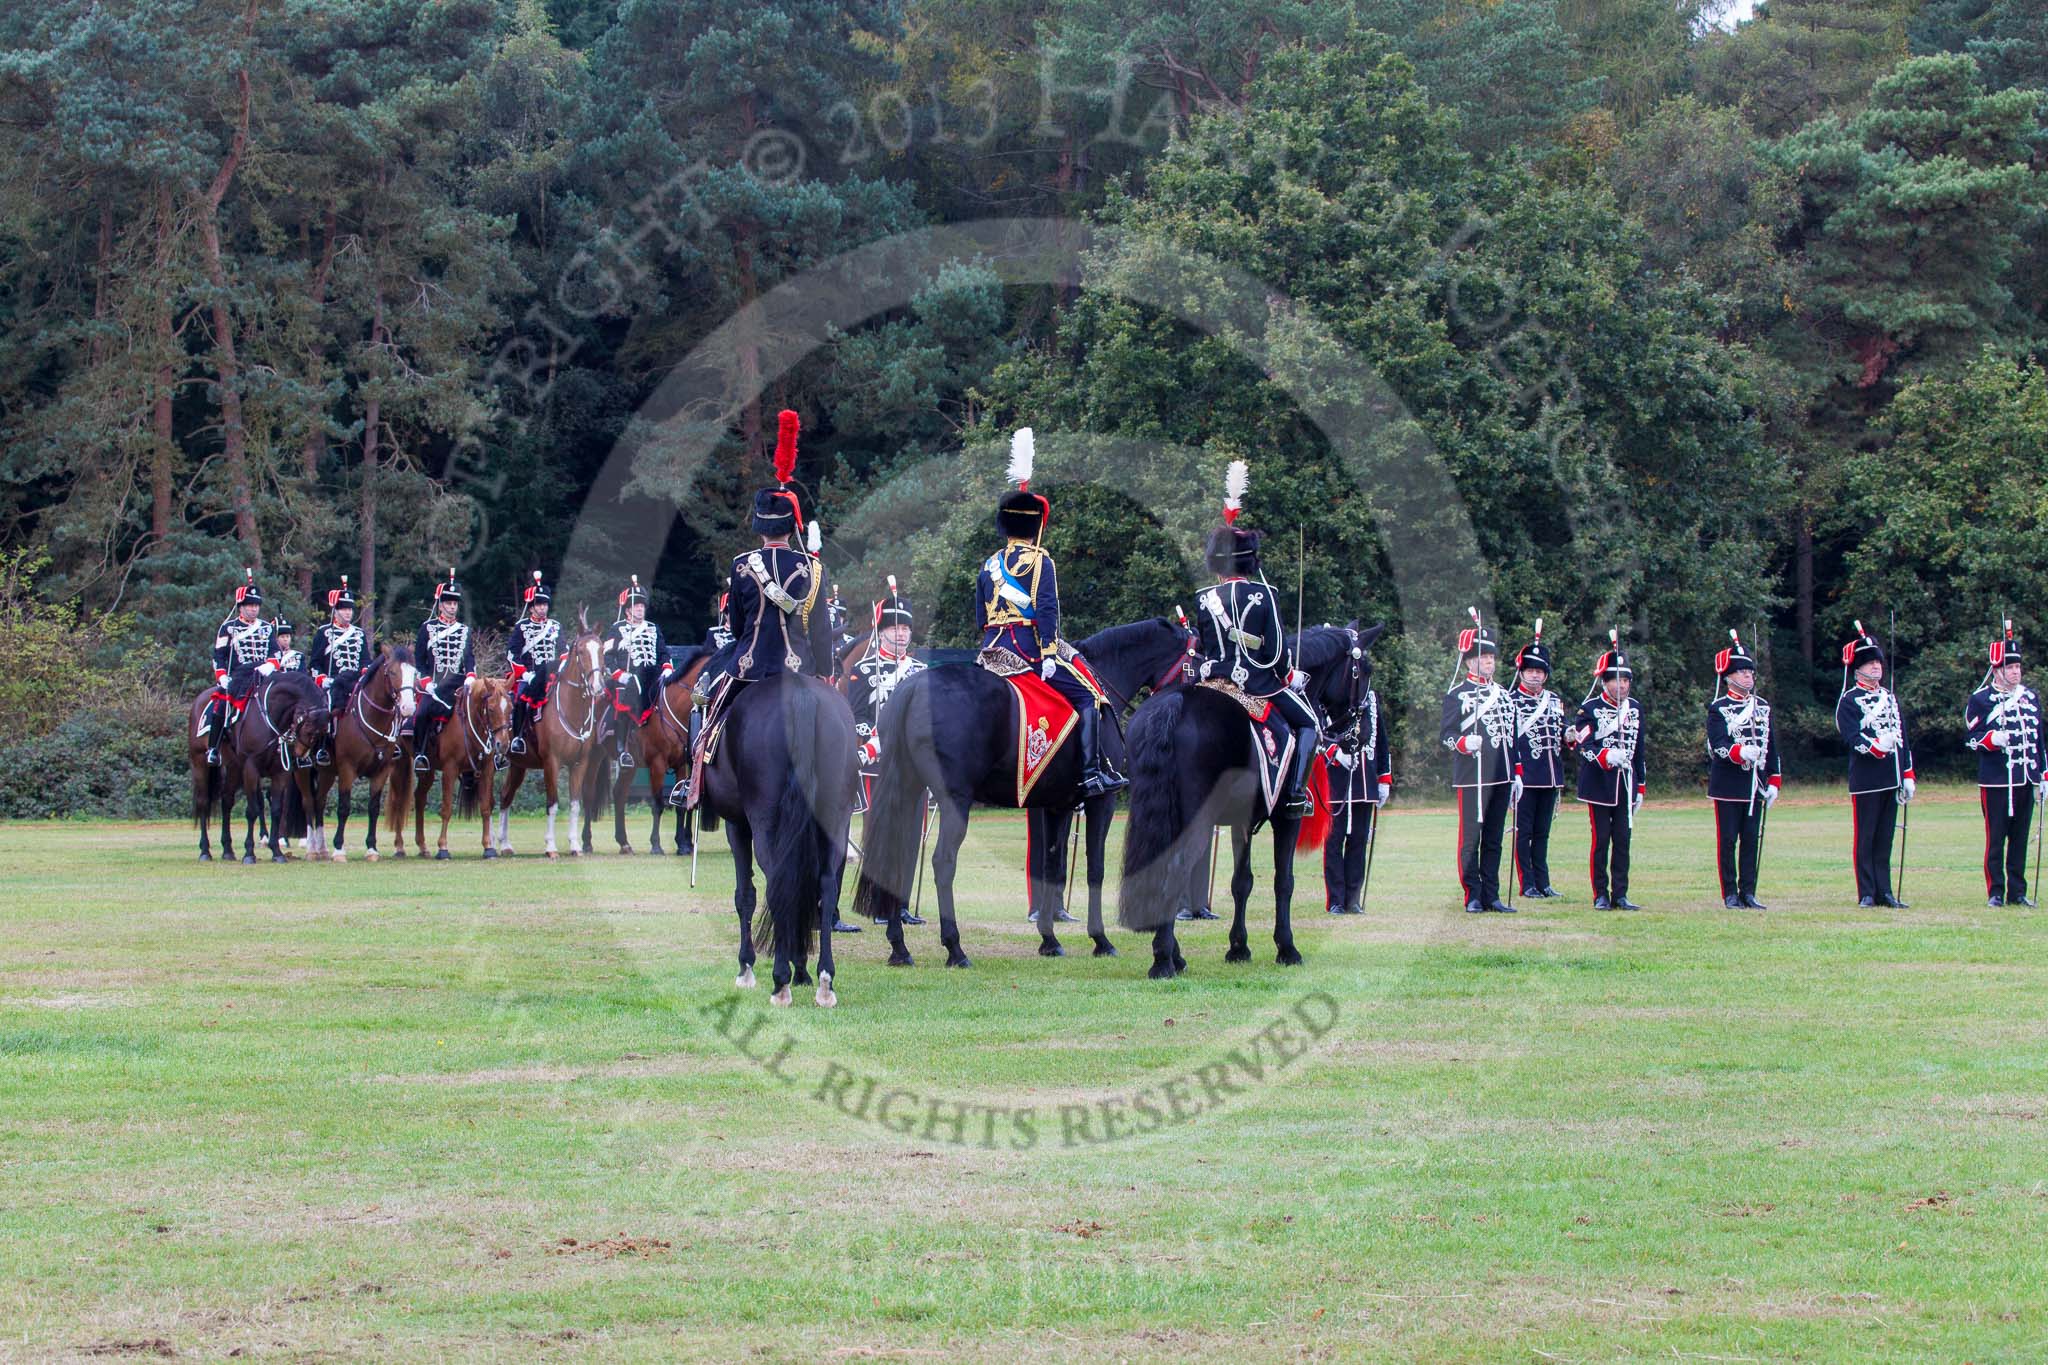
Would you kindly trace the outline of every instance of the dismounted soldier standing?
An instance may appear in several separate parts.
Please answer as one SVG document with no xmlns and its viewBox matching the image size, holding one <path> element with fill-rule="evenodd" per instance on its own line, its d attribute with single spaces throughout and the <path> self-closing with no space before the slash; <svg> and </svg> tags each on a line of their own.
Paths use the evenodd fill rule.
<svg viewBox="0 0 2048 1365">
<path fill-rule="evenodd" d="M 1376 691 L 1371 688 L 1348 729 L 1330 738 L 1323 751 L 1327 771 L 1332 824 L 1323 853 L 1327 914 L 1361 915 L 1366 858 L 1379 809 L 1389 800 L 1391 792 L 1391 744 Z"/>
<path fill-rule="evenodd" d="M 208 732 L 207 763 L 217 767 L 220 763 L 219 747 L 227 722 L 227 712 L 231 699 L 238 702 L 248 697 L 258 677 L 274 670 L 271 624 L 261 619 L 262 595 L 254 581 L 252 568 L 245 568 L 245 581 L 235 589 L 235 609 L 218 629 L 212 652 L 216 690 L 207 716 Z"/>
<path fill-rule="evenodd" d="M 1721 688 L 1707 706 L 1705 729 L 1710 768 L 1709 795 L 1715 813 L 1717 872 L 1725 908 L 1766 909 L 1756 896 L 1764 813 L 1777 799 L 1783 778 L 1771 705 L 1756 693 L 1756 664 L 1731 629 L 1731 646 L 1718 652 L 1714 664 Z"/>
<path fill-rule="evenodd" d="M 635 574 L 619 597 L 622 614 L 605 632 L 601 645 L 602 659 L 613 686 L 615 757 L 616 767 L 626 769 L 636 766 L 630 751 L 630 732 L 643 728 L 661 701 L 662 689 L 674 672 L 660 628 L 646 618 L 648 596 Z"/>
<path fill-rule="evenodd" d="M 1264 578 L 1259 553 L 1262 532 L 1237 525 L 1242 496 L 1248 485 L 1248 468 L 1241 460 L 1228 465 L 1222 525 L 1210 531 L 1204 555 L 1216 582 L 1196 595 L 1201 680 L 1224 678 L 1245 698 L 1271 706 L 1294 737 L 1281 804 L 1283 812 L 1299 820 L 1312 813 L 1305 784 L 1320 741 L 1320 718 L 1302 691 L 1308 678 L 1292 666 L 1274 590 Z"/>
<path fill-rule="evenodd" d="M 419 701 L 413 721 L 413 769 L 418 772 L 431 771 L 434 746 L 443 723 L 453 712 L 455 691 L 475 676 L 476 668 L 471 630 L 460 618 L 462 593 L 452 566 L 446 581 L 435 586 L 433 615 L 419 626 L 414 643 L 414 662 L 425 680 L 419 687 Z"/>
<path fill-rule="evenodd" d="M 900 593 L 895 575 L 887 576 L 886 596 L 875 604 L 869 650 L 851 669 L 847 695 L 855 720 L 861 783 L 859 806 L 864 810 L 872 793 L 883 738 L 880 727 L 884 707 L 901 683 L 928 666 L 913 656 L 911 642 L 914 620 L 911 604 Z"/>
<path fill-rule="evenodd" d="M 515 687 L 514 732 L 508 749 L 515 754 L 524 754 L 554 678 L 561 651 L 561 623 L 551 618 L 551 595 L 540 570 L 536 568 L 523 592 L 524 615 L 508 633 L 505 646 L 509 678 Z"/>
<path fill-rule="evenodd" d="M 1106 695 L 1078 653 L 1059 635 L 1061 614 L 1055 562 L 1039 543 L 1051 514 L 1048 499 L 1028 490 L 1036 451 L 1030 427 L 1014 432 L 1007 480 L 1016 486 L 1000 498 L 995 520 L 1007 543 L 985 560 L 977 576 L 974 603 L 975 624 L 982 636 L 976 663 L 1004 677 L 1034 670 L 1075 709 L 1084 790 L 1088 796 L 1107 794 L 1129 785 L 1105 760 L 1099 739 L 1101 708 L 1108 706 Z"/>
<path fill-rule="evenodd" d="M 1547 851 L 1558 801 L 1565 782 L 1563 754 L 1564 710 L 1560 697 L 1547 686 L 1552 674 L 1552 663 L 1542 640 L 1543 619 L 1537 618 L 1531 642 L 1515 657 L 1516 683 L 1509 695 L 1515 709 L 1514 776 L 1510 794 L 1515 804 L 1514 827 L 1514 861 L 1522 895 L 1533 899 L 1562 898 L 1551 882 Z"/>
<path fill-rule="evenodd" d="M 1965 715 L 1968 743 L 1977 754 L 1980 797 L 1986 832 L 1984 866 L 1989 906 L 2012 904 L 2034 907 L 2026 877 L 2027 842 L 2036 801 L 2048 796 L 2048 766 L 2044 761 L 2041 696 L 2023 683 L 2022 645 L 2007 619 L 2002 637 L 1989 646 L 1989 672 L 1984 684 L 1968 700 Z"/>
<path fill-rule="evenodd" d="M 1843 645 L 1844 687 L 1836 708 L 1837 733 L 1849 748 L 1849 785 L 1852 802 L 1852 848 L 1860 906 L 1908 907 L 1892 893 L 1891 850 L 1901 802 L 1910 802 L 1916 790 L 1910 746 L 1904 719 L 1895 694 L 1883 685 L 1885 651 L 1856 621 L 1856 637 Z"/>
<path fill-rule="evenodd" d="M 1618 647 L 1618 633 L 1610 630 L 1610 647 L 1595 664 L 1596 685 L 1579 708 L 1569 735 L 1581 758 L 1576 797 L 1588 809 L 1592 840 L 1590 870 L 1595 910 L 1641 910 L 1627 895 L 1633 822 L 1647 792 L 1644 715 L 1641 703 L 1631 697 L 1633 671 L 1625 654 Z"/>
<path fill-rule="evenodd" d="M 1451 752 L 1452 782 L 1457 795 L 1459 824 L 1459 879 L 1465 911 L 1511 913 L 1514 909 L 1499 898 L 1499 868 L 1512 779 L 1515 708 L 1505 689 L 1495 682 L 1499 644 L 1483 626 L 1476 610 L 1470 611 L 1474 624 L 1459 635 L 1460 676 L 1443 697 L 1440 742 Z"/>
<path fill-rule="evenodd" d="M 328 691 L 331 709 L 338 715 L 349 700 L 367 659 L 375 651 L 365 629 L 355 623 L 357 604 L 351 593 L 348 576 L 342 575 L 339 588 L 327 592 L 330 620 L 314 632 L 309 653 L 309 664 L 316 677 Z M 325 765 L 332 759 L 324 745 L 315 756 L 315 765 Z"/>
</svg>

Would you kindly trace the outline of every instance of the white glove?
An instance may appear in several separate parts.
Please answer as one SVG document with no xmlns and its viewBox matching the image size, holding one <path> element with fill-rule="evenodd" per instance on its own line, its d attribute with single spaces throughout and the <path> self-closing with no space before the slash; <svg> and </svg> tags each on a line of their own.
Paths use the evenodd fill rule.
<svg viewBox="0 0 2048 1365">
<path fill-rule="evenodd" d="M 1287 683 L 1288 688 L 1298 692 L 1304 690 L 1308 683 L 1309 677 L 1306 673 L 1299 670 L 1291 670 L 1288 676 Z"/>
<path fill-rule="evenodd" d="M 1645 801 L 1645 794 L 1639 791 L 1634 796 L 1632 800 L 1631 814 L 1639 813 Z"/>
<path fill-rule="evenodd" d="M 1916 780 L 1910 776 L 1902 779 L 1900 800 L 1909 804 L 1914 798 L 1916 790 Z"/>
<path fill-rule="evenodd" d="M 1986 743 L 1993 748 L 2007 748 L 2010 744 L 2011 738 L 2007 731 L 1993 730 L 1986 735 Z"/>
<path fill-rule="evenodd" d="M 1330 751 L 1329 756 L 1336 765 L 1348 771 L 1356 766 L 1357 758 L 1348 752 L 1341 746 L 1334 746 Z"/>
<path fill-rule="evenodd" d="M 1390 780 L 1382 780 L 1378 785 L 1379 804 L 1383 805 L 1387 804 L 1391 798 L 1392 785 Z"/>
<path fill-rule="evenodd" d="M 1510 792 L 1511 802 L 1517 803 L 1521 800 L 1524 790 L 1524 779 L 1519 775 L 1512 778 L 1510 785 Z"/>
<path fill-rule="evenodd" d="M 877 760 L 879 751 L 877 739 L 871 738 L 864 743 L 861 751 L 865 760 L 871 763 Z"/>
<path fill-rule="evenodd" d="M 2036 784 L 2036 800 L 2048 804 L 2048 777 Z"/>
<path fill-rule="evenodd" d="M 256 673 L 260 676 L 269 676 L 277 671 L 275 663 L 267 661 L 257 667 Z"/>
<path fill-rule="evenodd" d="M 1050 680 L 1055 674 L 1057 667 L 1057 659 L 1052 657 L 1047 657 L 1041 660 L 1040 671 L 1041 677 L 1046 680 Z"/>
</svg>

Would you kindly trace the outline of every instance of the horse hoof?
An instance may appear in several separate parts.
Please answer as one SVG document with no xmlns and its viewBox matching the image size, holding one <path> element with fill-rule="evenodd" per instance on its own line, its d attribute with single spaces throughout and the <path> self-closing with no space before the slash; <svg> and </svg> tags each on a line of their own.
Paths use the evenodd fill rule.
<svg viewBox="0 0 2048 1365">
<path fill-rule="evenodd" d="M 283 864 L 292 861 L 284 855 L 277 853 L 272 853 L 270 861 L 274 864 Z"/>
<path fill-rule="evenodd" d="M 618 850 L 619 856 L 633 856 L 635 851 L 632 847 L 623 845 Z"/>
<path fill-rule="evenodd" d="M 435 860 L 439 861 L 450 860 L 452 855 L 447 849 L 439 849 L 435 856 Z"/>
<path fill-rule="evenodd" d="M 1114 957 L 1118 956 L 1117 950 L 1110 942 L 1103 938 L 1096 938 L 1092 956 L 1097 957 Z"/>
<path fill-rule="evenodd" d="M 1063 947 L 1055 937 L 1043 937 L 1037 951 L 1039 956 L 1048 958 L 1061 957 L 1065 955 Z"/>
<path fill-rule="evenodd" d="M 560 856 L 556 850 L 550 849 L 545 852 L 545 858 L 550 861 L 558 860 Z"/>
<path fill-rule="evenodd" d="M 1304 960 L 1301 954 L 1291 946 L 1276 953 L 1276 962 L 1282 966 L 1297 966 L 1302 965 Z"/>
<path fill-rule="evenodd" d="M 821 975 L 815 996 L 815 1004 L 822 1008 L 835 1008 L 838 1002 L 836 994 L 831 987 L 829 975 Z"/>
<path fill-rule="evenodd" d="M 379 861 L 379 855 L 377 851 L 373 849 L 368 851 L 364 855 L 364 861 L 372 863 Z M 403 856 L 402 852 L 394 856 Z"/>
<path fill-rule="evenodd" d="M 693 845 L 678 845 L 675 850 L 676 855 L 680 857 L 686 857 L 691 856 L 695 853 L 695 849 Z"/>
<path fill-rule="evenodd" d="M 649 851 L 650 856 L 666 856 L 663 848 L 657 845 L 651 847 Z"/>
<path fill-rule="evenodd" d="M 202 863 L 214 861 L 212 855 L 208 852 L 202 851 L 199 856 L 199 859 Z"/>
<path fill-rule="evenodd" d="M 495 848 L 485 847 L 482 852 L 482 857 L 486 860 L 494 860 L 499 856 L 498 852 Z"/>
<path fill-rule="evenodd" d="M 1225 961 L 1229 963 L 1241 963 L 1251 961 L 1251 956 L 1248 947 L 1241 945 L 1232 945 L 1226 952 Z"/>
<path fill-rule="evenodd" d="M 914 961 L 912 955 L 902 949 L 891 953 L 886 965 L 894 967 L 908 967 L 913 965 Z"/>
<path fill-rule="evenodd" d="M 241 862 L 244 866 L 251 866 L 255 865 L 256 861 L 254 854 L 250 853 L 242 855 Z"/>
<path fill-rule="evenodd" d="M 1188 970 L 1188 963 L 1176 945 L 1173 956 L 1173 961 L 1176 974 L 1185 974 Z"/>
<path fill-rule="evenodd" d="M 950 968 L 959 968 L 964 969 L 971 966 L 971 961 L 965 953 L 955 949 L 949 956 L 945 965 Z"/>
<path fill-rule="evenodd" d="M 1154 980 L 1170 980 L 1176 975 L 1176 970 L 1170 961 L 1155 960 L 1154 965 L 1147 971 L 1148 978 Z"/>
<path fill-rule="evenodd" d="M 754 988 L 756 981 L 754 969 L 750 966 L 743 970 L 735 979 L 735 984 L 737 988 L 745 990 Z"/>
<path fill-rule="evenodd" d="M 793 1002 L 790 988 L 786 985 L 771 994 L 770 999 L 770 1004 L 777 1007 L 787 1007 Z"/>
<path fill-rule="evenodd" d="M 329 856 L 328 860 L 334 863 L 344 863 L 347 861 L 345 853 L 338 849 Z"/>
</svg>

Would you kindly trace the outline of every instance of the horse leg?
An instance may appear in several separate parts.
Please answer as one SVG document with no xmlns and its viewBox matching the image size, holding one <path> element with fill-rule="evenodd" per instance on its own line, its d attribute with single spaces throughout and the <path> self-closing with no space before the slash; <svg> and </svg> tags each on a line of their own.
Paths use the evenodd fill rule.
<svg viewBox="0 0 2048 1365">
<path fill-rule="evenodd" d="M 1231 840 L 1233 867 L 1230 885 L 1234 906 L 1234 912 L 1226 957 L 1227 962 L 1245 962 L 1250 960 L 1246 922 L 1247 903 L 1253 882 L 1250 860 L 1250 827 L 1232 823 Z"/>
<path fill-rule="evenodd" d="M 556 830 L 559 796 L 560 774 L 558 761 L 550 754 L 545 761 L 542 771 L 546 795 L 546 823 L 545 856 L 550 860 L 558 858 Z"/>
<path fill-rule="evenodd" d="M 838 837 L 834 847 L 828 850 L 826 866 L 821 881 L 821 898 L 818 929 L 819 948 L 817 986 L 814 1002 L 820 1007 L 833 1008 L 839 1002 L 832 986 L 836 971 L 833 949 L 834 939 L 833 925 L 839 921 L 839 907 L 848 852 L 845 837 Z"/>
<path fill-rule="evenodd" d="M 494 808 L 495 778 L 495 765 L 485 767 L 479 759 L 480 770 L 478 779 L 481 785 L 480 804 L 482 819 L 482 856 L 486 859 L 495 859 L 498 855 L 492 832 Z"/>
<path fill-rule="evenodd" d="M 630 777 L 622 773 L 612 775 L 611 780 L 616 845 L 621 856 L 631 856 L 634 852 L 625 825 L 625 813 L 632 785 Z"/>
<path fill-rule="evenodd" d="M 965 968 L 972 964 L 962 949 L 955 913 L 953 882 L 958 862 L 958 854 L 967 831 L 968 819 L 968 801 L 964 796 L 957 801 L 947 800 L 941 802 L 940 827 L 935 840 L 932 868 L 934 885 L 940 912 L 940 939 L 948 954 L 946 966 Z"/>
<path fill-rule="evenodd" d="M 244 851 L 242 861 L 244 865 L 254 865 L 255 827 L 263 801 L 263 794 L 260 779 L 252 781 L 245 766 L 242 785 L 242 794 L 245 816 L 245 833 L 243 843 Z"/>
<path fill-rule="evenodd" d="M 377 844 L 378 827 L 389 779 L 388 773 L 381 779 L 372 779 L 370 797 L 365 819 L 366 826 L 365 839 L 365 861 L 376 862 L 379 856 Z"/>
<path fill-rule="evenodd" d="M 1065 956 L 1054 927 L 1056 911 L 1064 899 L 1065 852 L 1071 833 L 1071 813 L 1031 807 L 1025 814 L 1033 837 L 1028 840 L 1027 880 L 1032 906 L 1032 916 L 1041 936 L 1038 954 L 1043 957 Z"/>
<path fill-rule="evenodd" d="M 1295 882 L 1294 859 L 1300 828 L 1300 820 L 1275 820 L 1273 827 L 1275 922 L 1273 934 L 1277 949 L 1276 960 L 1282 966 L 1302 965 L 1303 958 L 1296 948 L 1291 932 L 1291 897 Z"/>
<path fill-rule="evenodd" d="M 583 797 L 585 774 L 583 764 L 580 760 L 578 765 L 570 773 L 570 800 L 569 823 L 570 857 L 579 857 L 590 850 Z"/>
<path fill-rule="evenodd" d="M 1106 841 L 1114 816 L 1116 800 L 1113 794 L 1092 799 L 1086 804 L 1087 878 L 1089 897 L 1088 932 L 1094 945 L 1093 957 L 1112 957 L 1118 954 L 1107 937 L 1103 916 L 1103 892 L 1106 858 Z"/>
<path fill-rule="evenodd" d="M 449 830 L 452 822 L 456 788 L 460 778 L 453 764 L 442 768 L 439 776 L 440 796 L 440 823 L 435 860 L 449 860 L 452 856 L 447 848 Z"/>
<path fill-rule="evenodd" d="M 1153 936 L 1154 963 L 1147 973 L 1149 980 L 1168 980 L 1177 975 L 1180 969 L 1175 963 L 1181 959 L 1176 939 L 1173 920 L 1169 919 L 1155 929 Z"/>
<path fill-rule="evenodd" d="M 652 813 L 652 823 L 649 842 L 649 852 L 651 856 L 666 856 L 660 838 L 660 828 L 665 807 L 661 783 L 667 772 L 667 763 L 657 761 L 650 752 L 646 765 Z"/>
<path fill-rule="evenodd" d="M 337 785 L 336 796 L 337 820 L 332 861 L 345 862 L 345 839 L 346 825 L 352 811 L 352 797 L 353 779 L 352 775 L 347 785 Z"/>
<path fill-rule="evenodd" d="M 522 786 L 527 773 L 526 768 L 514 766 L 508 773 L 503 794 L 498 803 L 498 826 L 495 844 L 497 851 L 504 856 L 511 856 L 515 853 L 510 838 L 509 827 L 511 808 L 515 795 Z"/>
<path fill-rule="evenodd" d="M 288 861 L 280 846 L 280 832 L 283 828 L 286 797 L 284 784 L 273 779 L 267 805 L 270 815 L 270 825 L 265 837 L 273 863 L 282 863 Z"/>
<path fill-rule="evenodd" d="M 726 827 L 729 847 L 733 858 L 735 883 L 734 902 L 739 925 L 739 959 L 741 970 L 735 984 L 742 989 L 751 989 L 755 984 L 754 966 L 756 959 L 752 924 L 756 903 L 756 891 L 753 878 L 752 833 L 743 820 L 729 820 Z"/>
</svg>

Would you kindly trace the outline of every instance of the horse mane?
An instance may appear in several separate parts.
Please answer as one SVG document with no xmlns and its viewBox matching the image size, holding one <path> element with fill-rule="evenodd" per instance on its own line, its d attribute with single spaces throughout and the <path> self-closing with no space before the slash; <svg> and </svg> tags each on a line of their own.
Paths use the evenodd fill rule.
<svg viewBox="0 0 2048 1365">
<path fill-rule="evenodd" d="M 412 663 L 411 645 L 394 644 L 379 652 L 363 670 L 357 684 L 358 688 L 366 688 L 389 667 Z"/>
<path fill-rule="evenodd" d="M 1103 629 L 1078 642 L 1075 647 L 1083 656 L 1092 660 L 1098 655 L 1120 654 L 1127 648 L 1141 641 L 1146 634 L 1168 625 L 1164 617 L 1152 617 Z"/>
<path fill-rule="evenodd" d="M 1332 663 L 1341 655 L 1348 653 L 1352 643 L 1352 635 L 1346 628 L 1318 626 L 1305 629 L 1294 641 L 1298 667 L 1306 672 L 1322 668 Z"/>
<path fill-rule="evenodd" d="M 273 676 L 273 685 L 283 687 L 289 699 L 302 704 L 309 703 L 318 711 L 330 710 L 330 700 L 325 690 L 307 673 L 296 671 L 281 671 Z"/>
</svg>

